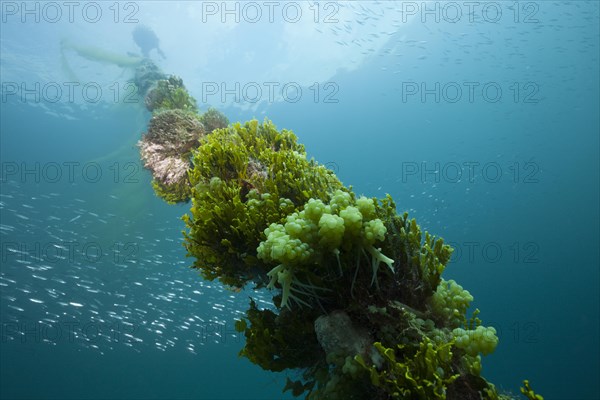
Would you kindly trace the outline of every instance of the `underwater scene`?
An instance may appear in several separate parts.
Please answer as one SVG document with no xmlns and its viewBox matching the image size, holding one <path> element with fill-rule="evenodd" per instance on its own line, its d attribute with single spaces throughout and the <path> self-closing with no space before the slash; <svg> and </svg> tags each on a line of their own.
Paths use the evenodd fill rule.
<svg viewBox="0 0 600 400">
<path fill-rule="evenodd" d="M 0 1 L 0 399 L 339 399 L 557 400 L 600 399 L 600 261 L 599 244 L 600 164 L 599 3 L 594 1 L 356 1 Z"/>
</svg>

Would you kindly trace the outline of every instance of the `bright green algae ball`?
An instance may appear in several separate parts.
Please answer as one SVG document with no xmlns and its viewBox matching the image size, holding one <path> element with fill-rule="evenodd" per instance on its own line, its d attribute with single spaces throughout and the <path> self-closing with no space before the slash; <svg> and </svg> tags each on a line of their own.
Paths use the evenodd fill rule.
<svg viewBox="0 0 600 400">
<path fill-rule="evenodd" d="M 466 330 L 461 328 L 457 328 L 452 331 L 455 338 L 456 346 L 464 350 L 468 354 L 472 356 L 477 356 L 480 352 L 484 355 L 492 353 L 495 349 L 498 343 L 498 339 L 495 328 L 479 326 L 474 330 Z"/>
<path fill-rule="evenodd" d="M 323 246 L 332 250 L 337 249 L 341 244 L 345 229 L 344 223 L 344 219 L 336 215 L 328 214 L 321 215 L 319 222 L 319 230 L 320 244 Z"/>
<path fill-rule="evenodd" d="M 470 304 L 473 300 L 473 296 L 460 285 L 453 280 L 446 281 L 442 279 L 436 291 L 433 295 L 430 300 L 433 309 L 439 316 L 447 321 L 450 326 L 457 327 L 466 322 L 465 318 L 466 312 Z"/>
<path fill-rule="evenodd" d="M 282 289 L 282 300 L 279 307 L 290 307 L 288 299 L 304 305 L 309 305 L 310 299 L 320 299 L 319 290 L 326 290 L 311 282 L 309 278 L 323 279 L 327 276 L 336 275 L 342 277 L 347 266 L 341 262 L 340 255 L 355 254 L 351 264 L 356 274 L 362 258 L 367 258 L 372 272 L 371 285 L 376 282 L 379 264 L 383 262 L 393 271 L 393 261 L 373 246 L 377 242 L 384 242 L 386 229 L 380 218 L 368 220 L 355 205 L 354 193 L 335 190 L 328 205 L 319 199 L 309 199 L 302 211 L 287 216 L 285 225 L 272 223 L 264 232 L 266 240 L 260 243 L 257 249 L 258 258 L 266 262 L 279 263 L 267 274 L 270 278 L 268 288 L 274 288 L 278 283 Z M 336 257 L 336 273 L 326 267 L 332 265 L 327 261 L 332 256 Z M 362 197 L 361 203 L 368 206 L 363 208 L 368 215 L 375 216 Z"/>
</svg>

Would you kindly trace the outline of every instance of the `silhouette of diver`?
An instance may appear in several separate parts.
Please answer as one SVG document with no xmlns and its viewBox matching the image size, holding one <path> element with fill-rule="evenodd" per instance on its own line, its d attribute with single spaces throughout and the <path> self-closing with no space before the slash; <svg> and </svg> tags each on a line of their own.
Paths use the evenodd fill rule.
<svg viewBox="0 0 600 400">
<path fill-rule="evenodd" d="M 132 34 L 134 42 L 138 45 L 142 53 L 143 57 L 149 58 L 149 53 L 155 48 L 157 52 L 163 59 L 167 58 L 159 47 L 159 40 L 153 30 L 143 25 L 139 25 L 133 30 Z"/>
<path fill-rule="evenodd" d="M 136 55 L 128 52 L 126 55 L 111 52 L 101 48 L 77 44 L 68 39 L 64 39 L 60 41 L 61 61 L 63 70 L 68 77 L 74 81 L 78 81 L 77 75 L 71 68 L 66 55 L 66 51 L 71 51 L 81 57 L 90 61 L 106 64 L 112 64 L 120 67 L 124 69 L 133 68 L 137 69 L 150 70 L 146 72 L 156 75 L 159 74 L 158 69 L 149 56 L 150 52 L 154 49 L 163 59 L 167 58 L 158 46 L 159 41 L 156 35 L 150 28 L 143 26 L 138 26 L 132 31 L 133 40 L 141 49 L 143 56 Z"/>
</svg>

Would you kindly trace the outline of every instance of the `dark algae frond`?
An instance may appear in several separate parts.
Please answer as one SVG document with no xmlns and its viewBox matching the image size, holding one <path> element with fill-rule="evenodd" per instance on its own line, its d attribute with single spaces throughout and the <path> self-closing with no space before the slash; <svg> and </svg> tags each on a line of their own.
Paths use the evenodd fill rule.
<svg viewBox="0 0 600 400">
<path fill-rule="evenodd" d="M 153 174 L 153 186 L 158 196 L 171 203 L 191 201 L 189 212 L 182 218 L 185 224 L 185 249 L 203 278 L 239 288 L 249 284 L 273 292 L 273 308 L 264 310 L 251 300 L 244 317 L 236 322 L 236 330 L 247 338 L 240 355 L 269 371 L 300 370 L 298 380 L 288 379 L 283 390 L 308 399 L 408 399 L 505 400 L 513 397 L 501 393 L 482 376 L 482 357 L 493 352 L 499 342 L 494 327 L 483 325 L 479 311 L 466 315 L 474 296 L 456 282 L 442 277 L 454 250 L 442 239 L 424 231 L 407 213 L 399 214 L 391 196 L 380 199 L 359 195 L 339 180 L 334 172 L 308 157 L 294 132 L 279 129 L 269 120 L 230 124 L 225 116 L 213 108 L 200 115 L 195 102 L 178 78 L 162 78 L 148 92 L 146 103 L 153 112 L 149 130 L 140 143 L 142 158 Z M 521 393 L 530 400 L 542 400 L 525 380 Z"/>
</svg>

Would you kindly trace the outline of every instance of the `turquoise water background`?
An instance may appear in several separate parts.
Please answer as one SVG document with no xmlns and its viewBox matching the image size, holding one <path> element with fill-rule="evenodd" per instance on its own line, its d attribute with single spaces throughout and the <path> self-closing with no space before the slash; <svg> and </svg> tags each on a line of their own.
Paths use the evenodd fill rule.
<svg viewBox="0 0 600 400">
<path fill-rule="evenodd" d="M 501 339 L 497 351 L 483 360 L 483 375 L 503 390 L 516 393 L 523 378 L 548 399 L 600 399 L 599 332 L 599 8 L 597 2 L 495 2 L 486 15 L 455 2 L 465 14 L 455 22 L 408 8 L 409 2 L 363 2 L 317 3 L 319 18 L 302 2 L 305 18 L 293 23 L 277 17 L 257 22 L 206 13 L 200 3 L 131 2 L 118 4 L 118 22 L 109 3 L 100 3 L 105 17 L 93 24 L 80 17 L 49 22 L 54 14 L 41 15 L 39 23 L 2 3 L 0 153 L 1 160 L 0 395 L 2 399 L 124 398 L 267 399 L 292 398 L 280 393 L 287 375 L 268 373 L 236 355 L 243 345 L 232 325 L 247 307 L 249 295 L 268 306 L 271 294 L 244 289 L 240 294 L 199 278 L 181 244 L 185 205 L 169 206 L 153 195 L 149 173 L 141 167 L 135 145 L 151 116 L 137 97 L 126 97 L 133 71 L 66 51 L 67 62 L 78 78 L 73 100 L 51 91 L 72 81 L 61 58 L 61 39 L 123 55 L 137 51 L 130 34 L 136 23 L 123 22 L 128 13 L 156 31 L 167 59 L 155 59 L 164 72 L 179 75 L 204 111 L 211 104 L 234 121 L 269 118 L 280 128 L 293 129 L 312 157 L 334 170 L 343 182 L 362 194 L 381 197 L 388 193 L 427 230 L 448 240 L 457 250 L 445 274 L 470 291 L 484 324 L 495 326 Z M 236 83 L 264 88 L 256 102 L 242 93 L 238 98 L 221 90 L 221 83 L 231 90 Z M 265 87 L 272 85 L 302 89 L 297 102 L 293 91 L 268 98 Z M 79 89 L 86 83 L 103 89 L 97 103 Z M 451 13 L 447 2 L 428 4 Z M 214 83 L 220 88 L 217 94 L 206 92 Z"/>
</svg>

